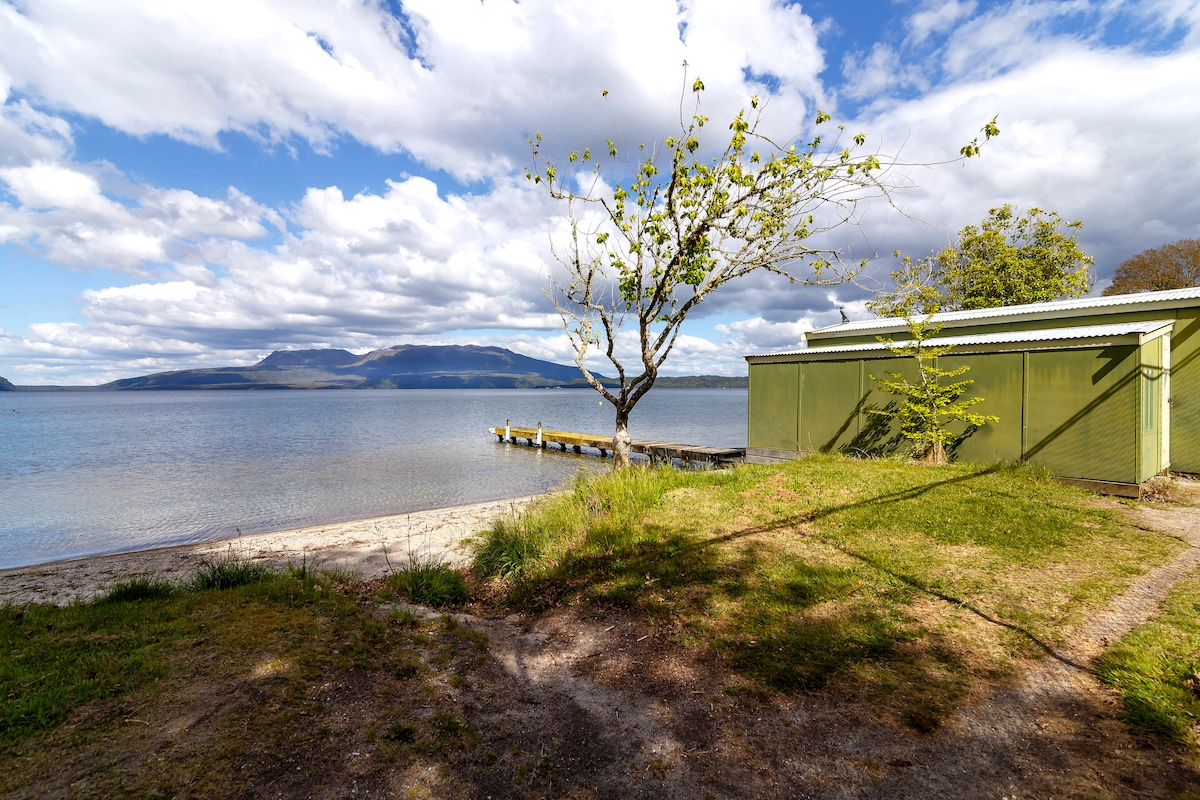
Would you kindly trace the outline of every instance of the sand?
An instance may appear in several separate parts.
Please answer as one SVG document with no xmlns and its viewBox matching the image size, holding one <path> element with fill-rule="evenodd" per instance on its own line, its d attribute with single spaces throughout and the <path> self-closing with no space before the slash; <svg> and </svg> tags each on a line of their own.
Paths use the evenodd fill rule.
<svg viewBox="0 0 1200 800">
<path fill-rule="evenodd" d="M 438 558 L 457 565 L 469 559 L 468 540 L 499 516 L 520 510 L 535 498 L 526 497 L 275 532 L 194 544 L 0 570 L 0 604 L 52 603 L 61 605 L 93 597 L 118 580 L 139 575 L 151 575 L 180 580 L 206 560 L 229 557 L 281 566 L 305 564 L 321 569 L 350 571 L 366 579 L 380 577 L 413 558 Z"/>
</svg>

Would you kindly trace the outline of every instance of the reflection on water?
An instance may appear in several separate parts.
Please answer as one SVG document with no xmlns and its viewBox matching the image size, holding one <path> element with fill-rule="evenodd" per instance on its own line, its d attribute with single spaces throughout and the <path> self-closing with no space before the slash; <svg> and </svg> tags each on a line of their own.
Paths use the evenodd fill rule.
<svg viewBox="0 0 1200 800">
<path fill-rule="evenodd" d="M 74 393 L 4 393 L 0 418 L 0 568 L 82 556 L 138 549 L 526 495 L 551 489 L 584 469 L 604 468 L 599 458 L 499 444 L 485 430 L 510 418 L 514 424 L 597 433 L 611 432 L 613 412 L 591 390 L 380 390 L 376 391 L 298 391 Z M 745 445 L 746 391 L 663 389 L 647 394 L 632 416 L 632 435 L 693 444 Z"/>
</svg>

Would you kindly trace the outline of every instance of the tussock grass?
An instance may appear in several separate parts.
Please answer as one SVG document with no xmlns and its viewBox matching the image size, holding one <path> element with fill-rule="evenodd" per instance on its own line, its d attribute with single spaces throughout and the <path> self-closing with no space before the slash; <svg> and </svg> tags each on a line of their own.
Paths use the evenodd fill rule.
<svg viewBox="0 0 1200 800">
<path fill-rule="evenodd" d="M 834 681 L 871 695 L 888 711 L 920 730 L 934 729 L 980 677 L 996 677 L 1011 669 L 1014 658 L 1039 657 L 1065 636 L 1086 611 L 1115 594 L 1146 566 L 1161 562 L 1179 547 L 1173 539 L 1131 528 L 1116 511 L 1096 503 L 1092 495 L 1058 484 L 1041 472 L 1014 465 L 929 467 L 897 461 L 818 456 L 791 463 L 714 472 L 643 468 L 579 478 L 569 490 L 496 525 L 480 538 L 473 568 L 508 604 L 531 609 L 578 601 L 630 608 L 679 631 L 680 643 L 707 648 L 768 690 L 818 689 Z"/>
<path fill-rule="evenodd" d="M 135 576 L 135 577 L 119 580 L 110 587 L 96 599 L 96 603 L 119 603 L 161 599 L 168 596 L 177 589 L 174 583 L 162 578 L 153 576 Z"/>
<path fill-rule="evenodd" d="M 237 588 L 266 581 L 275 574 L 275 570 L 266 565 L 254 563 L 230 557 L 202 561 L 200 566 L 192 574 L 185 584 L 193 591 L 222 590 Z M 301 569 L 301 576 L 305 575 L 305 570 Z"/>
<path fill-rule="evenodd" d="M 387 585 L 399 595 L 413 602 L 429 606 L 438 607 L 463 603 L 470 595 L 463 575 L 444 562 L 435 558 L 413 555 L 407 563 L 394 570 L 388 577 Z"/>
</svg>

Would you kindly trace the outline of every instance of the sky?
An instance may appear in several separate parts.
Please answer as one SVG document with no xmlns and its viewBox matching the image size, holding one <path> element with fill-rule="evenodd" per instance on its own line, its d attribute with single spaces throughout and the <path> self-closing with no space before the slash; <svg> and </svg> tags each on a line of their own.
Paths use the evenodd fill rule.
<svg viewBox="0 0 1200 800">
<path fill-rule="evenodd" d="M 895 266 L 892 252 L 926 255 L 1003 203 L 1048 209 L 1083 222 L 1079 243 L 1095 260 L 1097 294 L 1122 261 L 1144 249 L 1200 234 L 1200 0 L 861 0 L 611 0 L 603 3 L 566 0 L 0 0 L 0 375 L 19 385 L 89 385 L 166 370 L 251 364 L 275 350 L 334 346 L 358 353 L 403 343 L 499 345 L 533 357 L 569 364 L 574 356 L 546 289 L 555 269 L 553 242 L 566 210 L 524 178 L 532 133 L 543 135 L 543 152 L 558 157 L 609 138 L 653 144 L 678 127 L 681 88 L 696 76 L 704 81 L 703 114 L 723 123 L 757 95 L 765 99 L 764 128 L 779 141 L 808 141 L 818 109 L 907 164 L 901 189 L 823 242 L 853 259 L 870 259 L 861 285 L 804 286 L 759 273 L 723 287 L 692 313 L 663 373 L 745 375 L 744 354 L 797 347 L 804 330 L 838 322 L 840 304 L 853 319 L 868 316 L 862 304 Z M 954 160 L 959 150 L 993 116 L 1002 130 L 978 159 Z"/>
</svg>

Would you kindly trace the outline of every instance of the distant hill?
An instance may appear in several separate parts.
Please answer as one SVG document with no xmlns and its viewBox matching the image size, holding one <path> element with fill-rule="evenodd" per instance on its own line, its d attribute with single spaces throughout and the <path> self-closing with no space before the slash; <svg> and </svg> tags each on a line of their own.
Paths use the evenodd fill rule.
<svg viewBox="0 0 1200 800">
<path fill-rule="evenodd" d="M 732 376 L 700 375 L 698 376 L 660 376 L 656 379 L 655 388 L 748 388 L 748 376 Z"/>
<path fill-rule="evenodd" d="M 399 345 L 361 355 L 338 349 L 276 351 L 253 366 L 183 370 L 115 381 L 98 388 L 114 390 L 180 389 L 382 388 L 542 388 L 586 385 L 576 368 L 523 356 L 499 347 Z"/>
<path fill-rule="evenodd" d="M 340 349 L 278 350 L 252 366 L 197 369 L 166 372 L 109 382 L 100 386 L 17 386 L 0 377 L 0 391 L 74 391 L 232 389 L 253 390 L 288 389 L 431 388 L 583 388 L 588 387 L 577 368 L 524 356 L 503 348 L 471 345 L 461 346 L 400 345 L 359 355 Z M 747 388 L 747 377 L 705 376 L 659 376 L 655 385 L 659 388 Z"/>
</svg>

